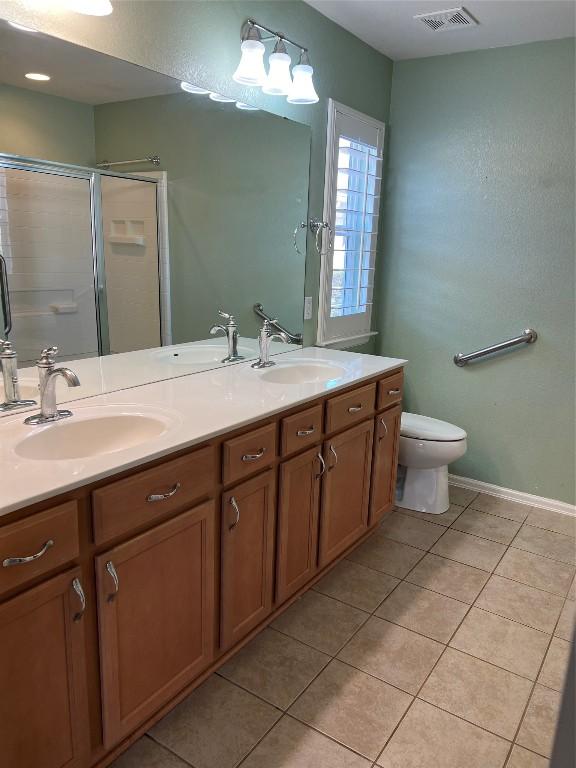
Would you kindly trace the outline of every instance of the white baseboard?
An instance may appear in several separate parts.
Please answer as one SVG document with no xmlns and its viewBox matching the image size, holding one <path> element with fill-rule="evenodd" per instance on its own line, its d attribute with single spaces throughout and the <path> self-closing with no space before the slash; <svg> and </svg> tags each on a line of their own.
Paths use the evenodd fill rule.
<svg viewBox="0 0 576 768">
<path fill-rule="evenodd" d="M 555 511 L 559 513 L 572 516 L 576 516 L 576 506 L 562 501 L 547 498 L 498 486 L 473 479 L 449 474 L 449 483 L 456 486 L 498 497 L 539 508 L 543 508 Z"/>
</svg>

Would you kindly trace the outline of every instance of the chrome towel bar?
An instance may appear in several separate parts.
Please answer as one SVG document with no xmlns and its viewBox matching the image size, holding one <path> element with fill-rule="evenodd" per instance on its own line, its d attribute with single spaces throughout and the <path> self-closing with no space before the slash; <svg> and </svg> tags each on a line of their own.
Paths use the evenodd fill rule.
<svg viewBox="0 0 576 768">
<path fill-rule="evenodd" d="M 521 335 L 497 344 L 481 349 L 468 354 L 458 353 L 453 359 L 455 364 L 460 367 L 466 366 L 469 362 L 503 350 L 523 344 L 529 344 L 534 343 L 537 339 L 537 334 L 535 330 L 531 329 L 525 329 Z"/>
</svg>

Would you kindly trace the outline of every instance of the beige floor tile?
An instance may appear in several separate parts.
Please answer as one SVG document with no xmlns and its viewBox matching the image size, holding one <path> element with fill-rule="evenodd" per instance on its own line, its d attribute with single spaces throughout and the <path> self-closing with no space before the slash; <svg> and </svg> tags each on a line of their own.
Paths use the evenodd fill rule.
<svg viewBox="0 0 576 768">
<path fill-rule="evenodd" d="M 576 602 L 567 600 L 561 612 L 554 634 L 559 637 L 567 641 L 572 642 L 574 639 L 574 630 L 576 623 Z"/>
<path fill-rule="evenodd" d="M 371 618 L 343 649 L 337 658 L 409 693 L 415 694 L 431 670 L 444 649 L 443 645 L 401 627 L 377 618 Z"/>
<path fill-rule="evenodd" d="M 545 529 L 554 532 L 572 537 L 576 537 L 576 519 L 574 516 L 562 514 L 551 510 L 537 508 L 533 508 L 526 520 L 526 524 Z"/>
<path fill-rule="evenodd" d="M 379 529 L 368 540 L 347 556 L 347 559 L 360 564 L 402 579 L 425 554 L 422 550 L 393 541 L 387 538 Z"/>
<path fill-rule="evenodd" d="M 543 756 L 550 757 L 552 750 L 554 737 L 561 701 L 561 694 L 537 684 L 535 687 L 516 740 L 518 744 Z"/>
<path fill-rule="evenodd" d="M 353 607 L 313 591 L 308 591 L 273 622 L 272 627 L 306 644 L 334 656 L 364 622 L 368 618 L 368 614 Z"/>
<path fill-rule="evenodd" d="M 150 730 L 150 736 L 196 768 L 232 768 L 247 754 L 281 716 L 280 711 L 217 675 L 213 675 Z"/>
<path fill-rule="evenodd" d="M 548 634 L 473 607 L 451 641 L 450 646 L 465 652 L 522 676 L 535 680 L 546 651 L 550 638 Z"/>
<path fill-rule="evenodd" d="M 412 516 L 404 515 L 398 512 L 393 512 L 387 515 L 379 530 L 384 533 L 386 537 L 391 539 L 420 549 L 427 550 L 437 541 L 444 532 L 444 528 L 427 521 L 413 518 Z"/>
<path fill-rule="evenodd" d="M 524 525 L 517 534 L 512 544 L 516 548 L 535 553 L 564 563 L 573 564 L 576 562 L 576 541 L 570 537 L 532 526 Z"/>
<path fill-rule="evenodd" d="M 379 758 L 378 765 L 384 768 L 431 768 L 435 766 L 442 768 L 498 768 L 503 766 L 510 744 L 505 740 L 420 700 L 416 700 Z"/>
<path fill-rule="evenodd" d="M 542 631 L 552 633 L 562 607 L 563 601 L 560 597 L 499 576 L 492 576 L 486 585 L 476 602 L 476 606 Z"/>
<path fill-rule="evenodd" d="M 505 738 L 512 739 L 522 716 L 533 685 L 530 681 L 482 661 L 449 648 L 436 666 L 420 692 L 419 697 L 448 711 Z"/>
<path fill-rule="evenodd" d="M 375 760 L 412 701 L 412 697 L 387 684 L 348 665 L 334 659 L 289 710 L 290 714 L 368 758 Z"/>
<path fill-rule="evenodd" d="M 568 667 L 571 647 L 571 643 L 562 639 L 557 637 L 553 637 L 544 662 L 542 669 L 538 678 L 538 682 L 557 691 L 562 692 L 566 681 Z"/>
<path fill-rule="evenodd" d="M 425 635 L 440 642 L 447 643 L 469 609 L 469 605 L 448 597 L 407 582 L 402 582 L 397 588 L 382 604 L 376 612 L 377 616 Z"/>
<path fill-rule="evenodd" d="M 568 599 L 572 600 L 576 600 L 576 578 L 574 578 L 574 579 L 567 595 Z"/>
<path fill-rule="evenodd" d="M 468 508 L 463 514 L 458 517 L 451 527 L 453 529 L 468 533 L 503 544 L 510 544 L 522 524 L 511 520 L 470 508 Z"/>
<path fill-rule="evenodd" d="M 459 487 L 454 485 L 449 485 L 449 500 L 451 504 L 459 505 L 465 507 L 472 503 L 477 498 L 478 494 L 477 492 L 469 489 Z"/>
<path fill-rule="evenodd" d="M 482 570 L 491 571 L 495 568 L 506 549 L 504 545 L 454 530 L 449 528 L 439 541 L 432 547 L 431 552 Z"/>
<path fill-rule="evenodd" d="M 370 768 L 371 762 L 290 717 L 285 716 L 270 732 L 242 764 L 241 768 Z M 216 765 L 212 768 L 221 768 Z"/>
<path fill-rule="evenodd" d="M 372 612 L 400 582 L 397 578 L 348 560 L 342 560 L 324 577 L 314 586 L 315 590 L 366 611 Z"/>
<path fill-rule="evenodd" d="M 509 759 L 506 765 L 506 768 L 548 768 L 549 762 L 546 758 L 529 751 L 517 745 L 514 745 Z"/>
<path fill-rule="evenodd" d="M 532 509 L 531 506 L 503 499 L 486 494 L 479 494 L 477 498 L 469 505 L 475 509 L 523 523 Z"/>
<path fill-rule="evenodd" d="M 432 554 L 427 554 L 406 577 L 407 581 L 465 602 L 470 604 L 474 602 L 489 578 L 490 573 Z"/>
<path fill-rule="evenodd" d="M 275 630 L 266 628 L 217 671 L 220 675 L 250 691 L 281 709 L 286 709 L 300 694 L 330 660 L 329 656 Z"/>
<path fill-rule="evenodd" d="M 446 527 L 449 527 L 457 518 L 464 511 L 465 507 L 454 504 L 450 504 L 449 510 L 441 514 L 434 515 L 404 508 L 397 506 L 395 510 L 419 520 L 422 520 Z"/>
<path fill-rule="evenodd" d="M 497 567 L 494 573 L 558 595 L 565 596 L 571 582 L 574 571 L 574 567 L 568 564 L 562 563 L 528 552 L 510 547 L 507 551 Z"/>
<path fill-rule="evenodd" d="M 127 751 L 111 764 L 110 768 L 189 768 L 189 765 L 147 736 L 144 736 L 132 745 Z"/>
</svg>

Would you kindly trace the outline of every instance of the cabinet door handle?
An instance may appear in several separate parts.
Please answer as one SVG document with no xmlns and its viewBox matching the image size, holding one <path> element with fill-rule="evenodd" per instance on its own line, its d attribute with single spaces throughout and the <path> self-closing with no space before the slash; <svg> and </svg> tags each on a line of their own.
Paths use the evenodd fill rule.
<svg viewBox="0 0 576 768">
<path fill-rule="evenodd" d="M 240 510 L 236 500 L 234 496 L 232 496 L 229 502 L 235 512 L 236 517 L 233 523 L 229 525 L 229 531 L 232 531 L 238 524 L 240 520 Z"/>
<path fill-rule="evenodd" d="M 315 426 L 314 428 L 313 426 L 309 428 L 304 430 L 298 430 L 297 432 L 297 436 L 300 437 L 305 437 L 310 435 L 314 433 L 315 431 Z"/>
<path fill-rule="evenodd" d="M 35 561 L 44 556 L 55 543 L 53 539 L 48 539 L 43 545 L 39 551 L 33 555 L 21 557 L 12 557 L 4 559 L 2 564 L 4 568 L 6 568 L 14 566 L 27 564 Z"/>
<path fill-rule="evenodd" d="M 317 453 L 317 457 L 320 463 L 320 470 L 319 474 L 316 475 L 316 479 L 320 479 L 325 473 L 326 469 L 326 464 L 324 459 L 321 453 Z"/>
<path fill-rule="evenodd" d="M 112 579 L 114 586 L 114 591 L 108 594 L 107 598 L 107 602 L 110 603 L 114 601 L 119 591 L 119 580 L 117 572 L 112 561 L 107 561 L 105 567 L 107 572 Z"/>
<path fill-rule="evenodd" d="M 356 413 L 362 410 L 363 406 L 361 405 L 355 405 L 357 406 L 352 406 L 348 408 L 348 412 L 351 414 Z"/>
<path fill-rule="evenodd" d="M 166 500 L 172 497 L 177 493 L 181 486 L 180 482 L 176 482 L 166 493 L 162 494 L 151 494 L 147 496 L 146 501 L 150 503 L 158 502 Z"/>
<path fill-rule="evenodd" d="M 72 587 L 78 598 L 80 603 L 80 608 L 73 616 L 73 621 L 77 622 L 81 620 L 85 612 L 86 608 L 86 599 L 84 591 L 81 582 L 79 578 L 75 578 L 72 582 Z"/>
<path fill-rule="evenodd" d="M 266 451 L 266 448 L 261 448 L 257 453 L 253 454 L 246 454 L 242 456 L 242 462 L 251 462 L 256 461 L 263 457 Z"/>
<path fill-rule="evenodd" d="M 330 445 L 330 451 L 333 455 L 335 460 L 333 466 L 332 464 L 329 468 L 329 472 L 330 471 L 336 467 L 338 462 L 338 456 L 336 451 L 333 445 Z"/>
<path fill-rule="evenodd" d="M 380 423 L 384 429 L 384 434 L 379 437 L 379 441 L 385 438 L 388 434 L 388 427 L 384 419 L 385 418 L 380 418 Z"/>
<path fill-rule="evenodd" d="M 387 394 L 390 395 L 399 395 L 401 390 L 399 388 L 395 388 L 397 389 L 388 390 Z"/>
</svg>

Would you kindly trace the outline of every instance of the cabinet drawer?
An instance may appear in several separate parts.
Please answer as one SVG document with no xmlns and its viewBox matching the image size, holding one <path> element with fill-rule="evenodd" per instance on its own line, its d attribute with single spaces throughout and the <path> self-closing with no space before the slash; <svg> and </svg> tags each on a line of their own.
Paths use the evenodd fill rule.
<svg viewBox="0 0 576 768">
<path fill-rule="evenodd" d="M 393 404 L 401 402 L 402 398 L 403 372 L 401 371 L 391 376 L 386 378 L 378 382 L 378 402 L 377 409 L 381 410 Z"/>
<path fill-rule="evenodd" d="M 217 484 L 216 451 L 212 445 L 192 453 L 95 490 L 92 495 L 94 522 L 94 537 L 97 544 L 102 543 L 151 521 L 169 512 L 188 507 L 193 502 L 212 493 Z"/>
<path fill-rule="evenodd" d="M 345 428 L 358 422 L 364 419 L 374 411 L 376 386 L 375 384 L 371 384 L 331 399 L 327 402 L 326 417 L 326 432 L 328 433 Z"/>
<path fill-rule="evenodd" d="M 223 445 L 223 477 L 224 483 L 232 482 L 249 475 L 269 465 L 276 455 L 276 424 L 270 424 L 241 436 L 227 441 Z"/>
<path fill-rule="evenodd" d="M 284 418 L 281 422 L 281 455 L 286 455 L 308 446 L 319 440 L 322 434 L 322 406 L 318 405 Z"/>
<path fill-rule="evenodd" d="M 77 558 L 79 554 L 78 519 L 77 505 L 75 501 L 70 501 L 0 529 L 0 593 L 12 589 L 34 578 Z"/>
</svg>

